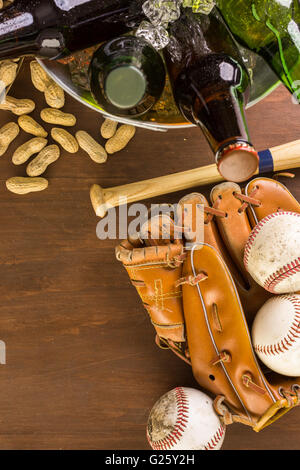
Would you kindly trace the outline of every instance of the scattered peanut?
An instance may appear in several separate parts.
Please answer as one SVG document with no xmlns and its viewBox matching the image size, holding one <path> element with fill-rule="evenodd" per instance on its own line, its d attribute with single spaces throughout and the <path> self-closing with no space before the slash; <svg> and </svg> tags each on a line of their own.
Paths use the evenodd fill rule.
<svg viewBox="0 0 300 470">
<path fill-rule="evenodd" d="M 8 190 L 16 194 L 20 194 L 21 195 L 44 190 L 48 187 L 48 181 L 44 178 L 39 177 L 35 178 L 25 177 L 12 177 L 6 181 L 6 186 Z"/>
<path fill-rule="evenodd" d="M 47 104 L 52 108 L 60 109 L 64 106 L 65 102 L 65 94 L 63 89 L 53 80 L 36 60 L 32 60 L 30 64 L 32 82 L 36 89 L 44 93 Z"/>
<path fill-rule="evenodd" d="M 68 127 L 73 127 L 76 123 L 76 118 L 73 114 L 65 113 L 62 111 L 58 109 L 48 108 L 46 108 L 41 111 L 40 115 L 42 120 L 45 122 L 52 124 L 60 125 Z"/>
<path fill-rule="evenodd" d="M 20 131 L 19 127 L 16 123 L 12 122 L 10 122 L 2 127 L 0 130 L 0 156 L 4 155 L 12 141 L 17 137 Z"/>
<path fill-rule="evenodd" d="M 18 118 L 18 123 L 21 128 L 26 132 L 35 136 L 40 137 L 47 137 L 48 133 L 40 124 L 31 117 L 27 115 L 23 115 Z"/>
<path fill-rule="evenodd" d="M 75 153 L 79 150 L 79 146 L 77 141 L 74 136 L 64 129 L 58 128 L 53 128 L 51 131 L 51 135 L 53 139 L 61 145 L 63 149 L 70 153 Z"/>
<path fill-rule="evenodd" d="M 28 165 L 26 169 L 27 176 L 34 177 L 39 176 L 44 173 L 49 165 L 58 160 L 60 156 L 60 148 L 56 145 L 49 145 L 42 150 Z"/>
<path fill-rule="evenodd" d="M 108 139 L 112 138 L 115 134 L 117 129 L 118 123 L 118 122 L 110 120 L 109 118 L 105 119 L 101 126 L 100 131 L 102 137 L 106 139 Z"/>
<path fill-rule="evenodd" d="M 14 115 L 20 116 L 26 114 L 30 114 L 35 108 L 35 104 L 32 100 L 28 99 L 20 99 L 14 98 L 10 96 L 6 96 L 4 103 L 0 104 L 0 109 L 5 110 L 11 111 Z"/>
<path fill-rule="evenodd" d="M 6 152 L 9 146 L 18 135 L 21 129 L 34 137 L 18 147 L 13 154 L 12 161 L 14 165 L 22 165 L 35 155 L 31 162 L 27 164 L 26 177 L 19 176 L 10 178 L 6 182 L 7 190 L 17 194 L 25 194 L 46 189 L 48 185 L 47 179 L 40 177 L 49 166 L 60 158 L 61 151 L 59 146 L 55 144 L 49 145 L 47 140 L 48 132 L 40 123 L 29 115 L 35 108 L 35 102 L 30 99 L 20 99 L 7 95 L 4 102 L 0 104 L 0 109 L 10 111 L 18 117 L 18 123 L 10 122 L 0 129 L 0 157 Z M 121 125 L 118 130 L 118 122 L 106 118 L 100 128 L 100 134 L 107 141 L 105 148 L 87 132 L 82 130 L 76 132 L 76 137 L 63 128 L 55 127 L 51 130 L 51 137 L 66 151 L 73 154 L 79 151 L 79 147 L 88 154 L 95 163 L 103 163 L 107 161 L 108 155 L 118 152 L 126 147 L 135 134 L 136 128 L 132 125 Z M 42 110 L 39 115 L 44 122 L 58 126 L 70 127 L 75 126 L 77 121 L 76 116 L 61 110 L 65 103 L 65 94 L 63 89 L 50 77 L 37 60 L 31 60 L 30 65 L 31 77 L 34 87 L 44 94 L 47 103 L 49 107 Z M 7 60 L 0 60 L 0 84 L 8 94 L 10 86 L 16 78 L 19 59 Z M 11 0 L 0 1 L 0 9 L 8 5 Z"/>
<path fill-rule="evenodd" d="M 17 74 L 18 64 L 14 62 L 11 60 L 4 60 L 0 62 L 0 82 L 4 83 L 5 87 L 9 86 L 13 83 L 15 79 Z"/>
<path fill-rule="evenodd" d="M 9 6 L 10 4 L 14 2 L 14 0 L 0 0 L 0 6 L 1 4 L 0 8 L 1 10 L 1 8 Z"/>
<path fill-rule="evenodd" d="M 51 79 L 50 83 L 46 88 L 44 93 L 46 102 L 51 108 L 54 108 L 59 109 L 63 107 L 65 103 L 65 94 L 63 89 L 55 82 Z"/>
<path fill-rule="evenodd" d="M 78 131 L 76 134 L 76 138 L 78 142 L 80 147 L 87 153 L 94 162 L 99 163 L 104 163 L 107 159 L 107 153 L 102 145 L 101 145 L 86 132 L 84 131 Z"/>
<path fill-rule="evenodd" d="M 45 92 L 46 88 L 49 86 L 50 82 L 50 78 L 43 68 L 41 66 L 36 60 L 30 61 L 31 77 L 32 82 L 36 89 L 42 92 Z"/>
<path fill-rule="evenodd" d="M 15 151 L 12 158 L 12 162 L 16 165 L 20 165 L 24 163 L 33 155 L 41 151 L 47 144 L 47 139 L 39 137 L 35 137 L 22 145 Z"/>
<path fill-rule="evenodd" d="M 128 144 L 130 140 L 134 137 L 136 130 L 135 126 L 129 125 L 121 125 L 113 137 L 106 142 L 105 148 L 108 154 L 112 154 L 117 152 L 125 148 Z"/>
</svg>

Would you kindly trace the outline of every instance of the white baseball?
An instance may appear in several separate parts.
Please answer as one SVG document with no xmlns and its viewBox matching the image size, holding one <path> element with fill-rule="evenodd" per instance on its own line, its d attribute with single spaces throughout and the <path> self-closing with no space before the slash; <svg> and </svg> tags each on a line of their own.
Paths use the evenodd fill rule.
<svg viewBox="0 0 300 470">
<path fill-rule="evenodd" d="M 272 370 L 286 376 L 300 376 L 300 295 L 296 294 L 276 296 L 268 300 L 261 308 L 258 312 L 254 320 L 252 328 L 252 340 L 254 349 L 258 356 L 264 364 Z"/>
<path fill-rule="evenodd" d="M 214 410 L 212 399 L 199 390 L 186 387 L 178 387 L 163 395 L 156 403 L 150 413 L 147 426 L 147 435 L 148 441 L 153 450 L 218 450 L 221 448 L 225 434 L 225 426 L 222 425 L 218 416 Z"/>
<path fill-rule="evenodd" d="M 267 290 L 273 293 L 280 294 L 294 292 L 300 290 L 300 214 L 293 212 L 281 211 L 272 214 L 264 218 L 255 226 L 250 235 L 247 242 L 244 253 L 244 263 L 247 270 L 256 282 Z"/>
</svg>

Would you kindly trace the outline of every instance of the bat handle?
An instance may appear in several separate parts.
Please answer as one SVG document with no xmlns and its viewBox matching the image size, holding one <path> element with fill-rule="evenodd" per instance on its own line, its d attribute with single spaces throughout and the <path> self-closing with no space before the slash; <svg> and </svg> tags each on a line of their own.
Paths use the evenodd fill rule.
<svg viewBox="0 0 300 470">
<path fill-rule="evenodd" d="M 126 185 L 103 189 L 99 185 L 95 184 L 91 187 L 90 196 L 92 205 L 97 216 L 104 217 L 109 209 L 127 203 L 127 204 L 145 199 L 152 198 L 164 194 L 194 187 L 199 185 L 215 183 L 223 180 L 217 169 L 216 165 L 214 164 L 195 169 L 138 182 L 132 183 Z"/>
<path fill-rule="evenodd" d="M 109 209 L 120 206 L 125 203 L 133 202 L 140 198 L 133 196 L 128 195 L 128 199 L 126 196 L 122 196 L 122 192 L 119 187 L 111 188 L 103 188 L 97 184 L 93 184 L 90 190 L 90 197 L 93 208 L 96 215 L 101 218 L 105 217 Z"/>
<path fill-rule="evenodd" d="M 259 174 L 265 173 L 269 172 L 286 170 L 299 167 L 300 157 L 300 140 L 297 140 L 281 145 L 259 152 L 259 156 L 260 160 L 259 165 Z"/>
</svg>

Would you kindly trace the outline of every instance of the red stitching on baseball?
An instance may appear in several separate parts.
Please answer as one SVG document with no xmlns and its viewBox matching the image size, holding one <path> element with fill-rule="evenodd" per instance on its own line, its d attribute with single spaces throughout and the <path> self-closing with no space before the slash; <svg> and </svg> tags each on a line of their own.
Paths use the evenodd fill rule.
<svg viewBox="0 0 300 470">
<path fill-rule="evenodd" d="M 275 344 L 269 345 L 254 345 L 254 350 L 257 352 L 262 353 L 266 355 L 274 355 L 282 353 L 289 350 L 290 347 L 292 347 L 294 341 L 299 338 L 300 332 L 300 305 L 299 301 L 296 296 L 286 295 L 280 297 L 289 301 L 293 304 L 295 311 L 295 315 L 293 320 L 292 325 L 289 330 L 285 337 Z"/>
<path fill-rule="evenodd" d="M 147 438 L 150 445 L 154 450 L 164 450 L 171 449 L 173 445 L 177 444 L 180 440 L 188 422 L 189 412 L 188 399 L 182 387 L 177 387 L 175 391 L 177 406 L 177 419 L 173 430 L 164 438 L 154 442 L 151 441 L 147 428 Z M 213 450 L 221 440 L 226 429 L 221 426 L 205 447 L 205 450 Z"/>
<path fill-rule="evenodd" d="M 225 428 L 221 426 L 213 437 L 207 444 L 205 447 L 205 450 L 214 450 L 214 449 L 218 444 L 222 438 L 224 434 Z"/>
<path fill-rule="evenodd" d="M 152 442 L 149 435 L 147 429 L 147 438 L 149 443 L 153 449 L 158 450 L 164 450 L 172 448 L 172 446 L 178 442 L 182 436 L 181 432 L 184 432 L 186 425 L 188 421 L 188 414 L 189 410 L 187 398 L 182 387 L 176 387 L 175 391 L 177 406 L 177 419 L 173 429 L 171 433 L 164 438 L 154 442 Z"/>
<path fill-rule="evenodd" d="M 268 277 L 264 284 L 264 288 L 273 293 L 275 293 L 274 289 L 281 281 L 299 272 L 300 272 L 300 257 L 295 259 L 295 260 L 284 266 Z M 246 244 L 244 252 L 244 264 L 247 271 L 248 271 L 248 265 L 250 253 L 252 247 L 254 242 L 262 227 L 269 221 L 274 218 L 278 216 L 285 215 L 291 215 L 296 217 L 300 217 L 300 214 L 294 212 L 288 211 L 280 211 L 269 215 L 264 218 L 255 226 L 250 235 Z"/>
<path fill-rule="evenodd" d="M 280 282 L 289 277 L 300 272 L 300 257 L 299 257 L 290 263 L 284 266 L 271 275 L 267 279 L 264 284 L 264 288 L 269 291 L 276 294 L 275 289 L 276 287 Z"/>
</svg>

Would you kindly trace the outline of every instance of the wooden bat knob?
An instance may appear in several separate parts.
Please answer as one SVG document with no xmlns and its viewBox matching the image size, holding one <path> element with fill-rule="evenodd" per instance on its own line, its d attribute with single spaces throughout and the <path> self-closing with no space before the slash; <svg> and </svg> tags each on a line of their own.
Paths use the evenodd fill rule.
<svg viewBox="0 0 300 470">
<path fill-rule="evenodd" d="M 90 190 L 90 197 L 93 208 L 97 216 L 101 217 L 102 218 L 107 214 L 108 208 L 104 199 L 104 190 L 99 186 L 101 185 L 93 184 Z"/>
</svg>

